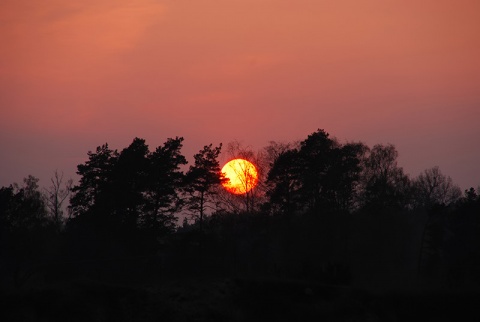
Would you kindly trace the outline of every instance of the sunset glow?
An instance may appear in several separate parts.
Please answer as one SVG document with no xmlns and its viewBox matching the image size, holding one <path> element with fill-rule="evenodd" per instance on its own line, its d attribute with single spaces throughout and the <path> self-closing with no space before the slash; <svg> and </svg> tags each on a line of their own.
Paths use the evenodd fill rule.
<svg viewBox="0 0 480 322">
<path fill-rule="evenodd" d="M 248 192 L 256 186 L 258 182 L 258 173 L 256 167 L 250 162 L 246 160 L 242 159 L 234 159 L 225 164 L 221 171 L 224 173 L 225 177 L 229 179 L 229 181 L 223 183 L 224 188 L 228 191 L 234 194 L 244 194 Z"/>
<path fill-rule="evenodd" d="M 153 146 L 160 145 L 166 137 L 185 136 L 184 154 L 191 157 L 201 146 L 213 142 L 241 141 L 255 150 L 263 148 L 270 141 L 296 141 L 321 127 L 341 140 L 361 141 L 371 146 L 377 143 L 392 143 L 399 149 L 402 167 L 413 177 L 430 166 L 438 166 L 464 189 L 480 184 L 478 137 L 480 133 L 478 122 L 480 99 L 480 36 L 480 2 L 469 0 L 447 1 L 385 1 L 239 0 L 225 1 L 89 0 L 78 2 L 59 1 L 3 0 L 0 6 L 0 151 L 0 185 L 8 185 L 32 174 L 39 177 L 41 186 L 48 185 L 52 171 L 58 169 L 77 181 L 76 165 L 84 160 L 84 152 L 106 142 L 114 148 L 125 146 L 135 137 L 145 138 Z"/>
<path fill-rule="evenodd" d="M 117 320 L 124 317 L 137 322 L 158 321 L 221 320 L 241 322 L 255 320 L 364 320 L 366 316 L 387 316 L 393 320 L 415 320 L 417 316 L 479 321 L 480 263 L 480 0 L 106 0 L 0 0 L 0 296 L 6 303 L 0 311 L 0 322 L 23 316 L 31 320 Z"/>
</svg>

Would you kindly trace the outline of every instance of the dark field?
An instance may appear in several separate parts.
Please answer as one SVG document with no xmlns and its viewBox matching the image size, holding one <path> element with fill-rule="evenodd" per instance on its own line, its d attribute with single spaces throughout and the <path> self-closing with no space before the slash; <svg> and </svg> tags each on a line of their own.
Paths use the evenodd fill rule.
<svg viewBox="0 0 480 322">
<path fill-rule="evenodd" d="M 478 306 L 480 294 L 473 292 L 418 291 L 384 292 L 359 290 L 348 287 L 321 285 L 301 281 L 262 279 L 211 279 L 172 280 L 158 285 L 131 285 L 107 284 L 90 281 L 80 281 L 49 287 L 5 293 L 0 297 L 3 308 L 0 314 L 0 321 L 411 321 L 416 320 L 439 321 L 478 321 L 480 317 Z"/>
</svg>

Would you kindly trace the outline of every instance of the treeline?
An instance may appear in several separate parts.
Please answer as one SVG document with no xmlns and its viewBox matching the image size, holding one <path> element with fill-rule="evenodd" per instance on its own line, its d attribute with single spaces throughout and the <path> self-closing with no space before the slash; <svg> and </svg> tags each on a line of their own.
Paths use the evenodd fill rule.
<svg viewBox="0 0 480 322">
<path fill-rule="evenodd" d="M 56 172 L 51 188 L 41 191 L 36 178 L 29 176 L 22 186 L 15 185 L 0 188 L 0 273 L 3 285 L 11 287 L 79 278 L 133 282 L 145 282 L 192 276 L 247 276 L 304 279 L 325 283 L 356 285 L 362 287 L 388 287 L 433 285 L 456 288 L 477 287 L 480 282 L 480 191 L 471 188 L 464 192 L 436 167 L 429 168 L 415 178 L 410 178 L 397 163 L 398 153 L 393 145 L 376 145 L 371 148 L 362 143 L 341 143 L 322 130 L 318 130 L 299 143 L 272 143 L 257 153 L 236 143 L 227 146 L 228 156 L 248 158 L 259 168 L 259 184 L 245 195 L 232 195 L 221 188 L 222 176 L 218 159 L 223 145 L 207 145 L 194 156 L 194 160 L 190 167 L 181 152 L 183 137 L 171 138 L 151 152 L 144 139 L 135 138 L 129 146 L 120 151 L 110 149 L 107 143 L 88 153 L 88 160 L 76 168 L 80 179 L 77 185 L 64 181 Z M 62 212 L 67 195 L 70 200 L 67 215 Z M 180 226 L 177 218 L 184 218 Z"/>
</svg>

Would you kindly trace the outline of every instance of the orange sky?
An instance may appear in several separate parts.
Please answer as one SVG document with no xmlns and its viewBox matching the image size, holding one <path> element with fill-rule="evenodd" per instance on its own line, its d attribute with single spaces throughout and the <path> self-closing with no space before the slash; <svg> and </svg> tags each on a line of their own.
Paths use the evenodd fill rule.
<svg viewBox="0 0 480 322">
<path fill-rule="evenodd" d="M 55 168 L 73 177 L 77 164 L 86 161 L 86 152 L 107 141 L 113 148 L 124 149 L 136 136 L 144 138 L 152 148 L 175 136 L 185 136 L 184 154 L 189 158 L 206 144 L 237 140 L 260 149 L 270 140 L 289 141 L 302 139 L 320 127 L 341 140 L 359 140 L 369 144 L 394 143 L 399 151 L 401 165 L 414 177 L 424 169 L 437 165 L 463 188 L 480 185 L 480 2 L 476 0 L 424 0 L 420 1 L 350 0 L 164 0 L 89 0 L 77 2 L 58 0 L 2 0 L 0 8 L 0 186 L 7 185 L 30 174 L 39 177 L 44 186 Z"/>
</svg>

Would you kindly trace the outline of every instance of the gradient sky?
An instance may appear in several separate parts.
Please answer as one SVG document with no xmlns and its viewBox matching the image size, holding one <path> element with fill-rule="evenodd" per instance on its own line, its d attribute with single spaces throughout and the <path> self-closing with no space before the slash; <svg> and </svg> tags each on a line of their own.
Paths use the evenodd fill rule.
<svg viewBox="0 0 480 322">
<path fill-rule="evenodd" d="M 129 145 L 134 137 L 145 138 L 152 150 L 170 137 L 185 137 L 184 153 L 188 159 L 206 144 L 237 140 L 257 150 L 271 141 L 300 141 L 320 127 L 342 141 L 362 141 L 371 146 L 377 143 L 392 143 L 398 148 L 400 165 L 413 177 L 436 164 L 463 189 L 480 184 L 480 1 L 476 0 L 288 0 L 144 0 L 126 1 L 2 0 L 0 5 L 0 187 L 19 181 L 29 174 L 37 176 L 46 187 L 55 168 L 75 179 L 76 165 L 87 160 L 87 152 L 106 142 L 119 150 Z"/>
</svg>

